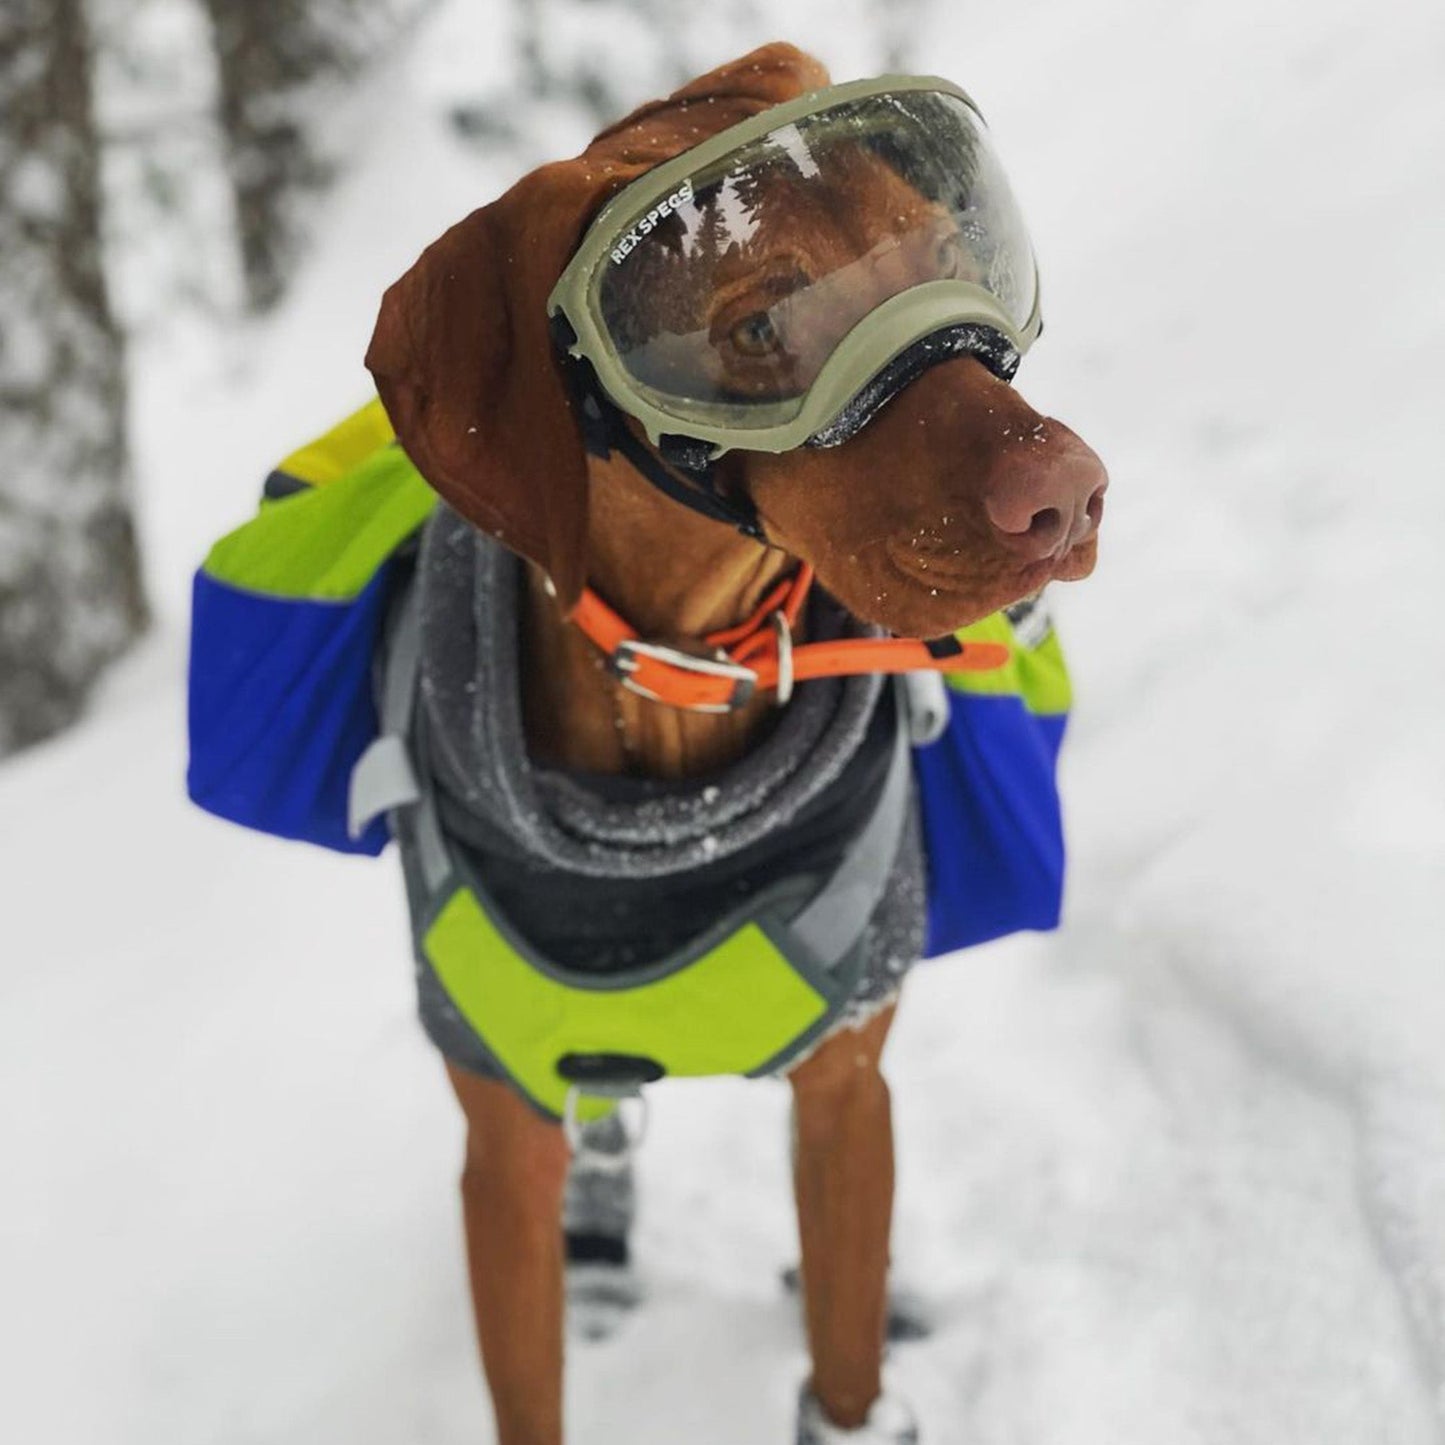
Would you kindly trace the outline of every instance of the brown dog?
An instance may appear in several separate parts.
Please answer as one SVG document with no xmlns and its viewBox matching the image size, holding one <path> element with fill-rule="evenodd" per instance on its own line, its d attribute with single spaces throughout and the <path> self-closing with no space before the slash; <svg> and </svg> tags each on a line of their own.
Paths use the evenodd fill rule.
<svg viewBox="0 0 1445 1445">
<path fill-rule="evenodd" d="M 686 776 L 717 767 L 747 750 L 771 704 L 766 697 L 722 718 L 668 709 L 623 689 L 566 616 L 587 583 L 646 636 L 695 637 L 745 618 L 799 558 L 814 565 L 821 585 L 858 617 L 910 637 L 938 637 L 1058 580 L 1080 579 L 1092 570 L 1106 475 L 1097 457 L 1064 425 L 1042 417 L 972 357 L 929 368 L 844 446 L 774 455 L 732 452 L 721 463 L 725 486 L 752 498 L 769 539 L 761 545 L 670 502 L 616 455 L 605 463 L 586 457 L 548 333 L 545 298 L 604 199 L 644 171 L 756 112 L 828 82 L 820 65 L 789 46 L 772 45 L 712 73 L 607 130 L 579 158 L 543 167 L 448 232 L 388 294 L 367 360 L 398 434 L 419 469 L 457 511 L 534 563 L 524 638 L 524 719 L 533 756 L 588 771 Z M 790 1075 L 797 1109 L 796 1187 L 813 1389 L 828 1417 L 845 1429 L 862 1422 L 879 1393 L 892 1187 L 889 1093 L 878 1066 L 892 1010 L 858 1031 L 833 1036 Z M 563 1136 L 504 1085 L 451 1069 L 469 1127 L 463 1194 L 477 1330 L 503 1445 L 560 1445 L 564 1268 L 558 1216 L 568 1160 Z M 803 214 L 784 244 L 806 254 L 811 241 Z"/>
</svg>

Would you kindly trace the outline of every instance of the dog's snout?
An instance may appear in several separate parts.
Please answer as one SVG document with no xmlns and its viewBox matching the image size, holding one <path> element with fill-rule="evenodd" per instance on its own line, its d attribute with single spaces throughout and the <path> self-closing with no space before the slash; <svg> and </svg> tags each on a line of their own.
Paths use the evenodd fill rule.
<svg viewBox="0 0 1445 1445">
<path fill-rule="evenodd" d="M 1032 562 L 1062 555 L 1094 532 L 1101 522 L 1108 477 L 1100 458 L 1076 435 L 1058 422 L 1049 421 L 1030 443 L 1010 449 L 994 467 L 984 499 L 985 509 L 1002 545 Z"/>
</svg>

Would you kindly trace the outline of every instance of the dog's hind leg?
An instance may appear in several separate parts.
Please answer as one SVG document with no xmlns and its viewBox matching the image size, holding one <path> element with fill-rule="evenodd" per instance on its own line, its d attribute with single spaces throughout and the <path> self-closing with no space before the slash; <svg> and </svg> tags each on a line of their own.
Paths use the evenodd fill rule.
<svg viewBox="0 0 1445 1445">
<path fill-rule="evenodd" d="M 890 1095 L 879 1064 L 894 1010 L 890 1006 L 857 1031 L 845 1029 L 831 1037 L 789 1075 L 794 1095 L 794 1176 L 801 1248 L 804 1307 L 813 1368 L 811 1391 L 833 1424 L 847 1429 L 863 1424 L 880 1393 L 894 1171 Z"/>
<path fill-rule="evenodd" d="M 509 1086 L 448 1065 L 448 1074 L 469 1123 L 462 1192 L 471 1288 L 480 1351 L 496 1417 L 499 1445 L 561 1445 L 564 1294 L 561 1208 L 569 1154 L 561 1127 L 541 1119 Z"/>
</svg>

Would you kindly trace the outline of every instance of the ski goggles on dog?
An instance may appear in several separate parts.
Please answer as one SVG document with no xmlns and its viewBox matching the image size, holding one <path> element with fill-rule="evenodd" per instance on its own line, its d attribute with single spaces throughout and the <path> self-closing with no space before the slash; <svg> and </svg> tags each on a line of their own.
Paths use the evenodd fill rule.
<svg viewBox="0 0 1445 1445">
<path fill-rule="evenodd" d="M 978 111 L 961 89 L 934 77 L 887 77 L 822 89 L 734 126 L 631 183 L 601 210 L 547 301 L 558 346 L 588 364 L 607 400 L 639 421 L 662 456 L 696 466 L 734 449 L 774 452 L 843 442 L 926 366 L 970 352 L 1007 381 L 1041 328 L 1037 271 L 1027 233 Z"/>
</svg>

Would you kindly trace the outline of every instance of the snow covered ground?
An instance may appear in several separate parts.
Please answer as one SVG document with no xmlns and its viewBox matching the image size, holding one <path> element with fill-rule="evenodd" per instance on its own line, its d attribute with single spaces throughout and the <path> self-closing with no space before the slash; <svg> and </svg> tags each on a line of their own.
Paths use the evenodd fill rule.
<svg viewBox="0 0 1445 1445">
<path fill-rule="evenodd" d="M 1066 766 L 1074 866 L 1067 926 L 1058 936 L 1007 941 L 914 975 L 891 1050 L 902 1159 L 897 1271 L 938 1316 L 932 1339 L 897 1349 L 892 1368 L 936 1445 L 1437 1445 L 1445 1436 L 1445 656 L 1441 647 L 1445 333 L 1445 9 L 1426 0 L 1238 0 L 1210 7 L 1028 0 L 1006 7 L 935 2 L 924 13 L 914 61 L 969 86 L 992 121 L 1041 251 L 1050 330 L 1019 378 L 1032 403 L 1071 422 L 1109 461 L 1114 482 L 1099 574 L 1058 598 L 1080 695 Z M 379 292 L 433 235 L 532 161 L 581 140 L 567 115 L 531 117 L 524 146 L 489 157 L 452 139 L 439 109 L 498 64 L 481 5 L 451 0 L 356 109 L 357 168 L 325 209 L 320 245 L 283 316 L 236 339 L 178 332 L 140 352 L 135 417 L 158 636 L 114 677 L 83 729 L 0 769 L 0 1437 L 60 1444 L 465 1442 L 490 1439 L 465 1297 L 455 1196 L 459 1124 L 438 1065 L 414 1025 L 401 896 L 392 868 L 266 841 L 202 816 L 183 802 L 182 659 L 187 575 L 211 538 L 246 513 L 272 460 L 365 394 L 360 360 Z M 661 1089 L 643 1167 L 646 1308 L 614 1342 L 574 1351 L 568 1396 L 576 1445 L 783 1441 L 804 1352 L 776 1271 L 793 1256 L 781 1087 L 724 1082 Z M 700 62 L 782 30 L 851 75 L 870 69 L 859 3 L 808 2 L 728 43 L 698 31 Z"/>
</svg>

